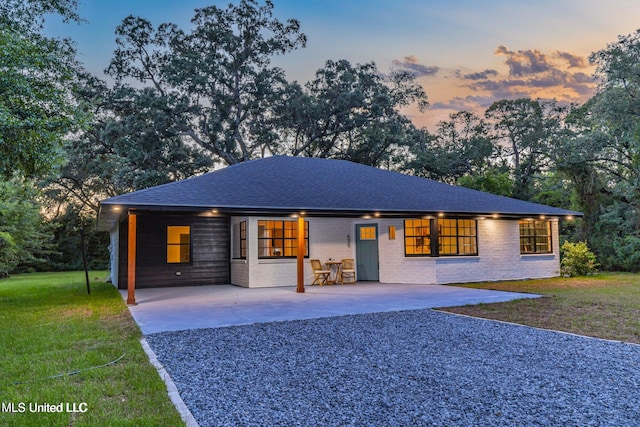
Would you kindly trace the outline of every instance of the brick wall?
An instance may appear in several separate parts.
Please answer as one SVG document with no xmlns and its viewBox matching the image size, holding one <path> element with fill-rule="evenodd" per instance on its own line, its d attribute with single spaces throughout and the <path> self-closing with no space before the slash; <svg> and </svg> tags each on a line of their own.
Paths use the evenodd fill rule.
<svg viewBox="0 0 640 427">
<path fill-rule="evenodd" d="M 436 284 L 551 277 L 559 275 L 558 221 L 552 221 L 553 241 L 553 255 L 521 255 L 519 247 L 519 229 L 517 220 L 478 220 L 478 256 L 465 257 L 404 257 L 404 219 L 376 219 L 368 220 L 344 218 L 308 218 L 310 234 L 310 258 L 305 258 L 305 286 L 314 281 L 308 259 L 318 259 L 324 262 L 330 259 L 355 258 L 355 224 L 377 224 L 380 265 L 380 283 L 403 283 Z M 231 264 L 231 279 L 233 284 L 248 287 L 296 286 L 296 259 L 258 259 L 257 224 L 259 219 L 292 220 L 288 217 L 276 218 L 245 217 L 231 219 L 232 235 L 231 252 L 235 253 L 237 222 L 247 220 L 247 260 L 232 259 Z M 396 227 L 396 239 L 390 239 L 389 226 Z"/>
</svg>

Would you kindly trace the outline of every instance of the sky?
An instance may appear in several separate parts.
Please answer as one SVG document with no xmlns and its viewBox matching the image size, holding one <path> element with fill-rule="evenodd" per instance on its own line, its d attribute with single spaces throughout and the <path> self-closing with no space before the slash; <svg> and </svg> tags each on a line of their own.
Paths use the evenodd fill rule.
<svg viewBox="0 0 640 427">
<path fill-rule="evenodd" d="M 640 5 L 637 0 L 369 0 L 274 0 L 274 17 L 284 21 L 290 18 L 299 20 L 308 40 L 307 47 L 274 59 L 273 64 L 284 69 L 288 78 L 302 84 L 313 79 L 316 71 L 328 60 L 346 59 L 353 64 L 375 62 L 381 73 L 400 68 L 412 71 L 427 93 L 430 106 L 423 114 L 413 107 L 403 111 L 418 126 L 433 130 L 438 122 L 454 112 L 465 110 L 482 114 L 495 100 L 528 97 L 582 103 L 594 94 L 596 86 L 588 56 L 616 42 L 619 35 L 628 35 L 640 29 Z M 128 14 L 149 19 L 155 25 L 170 21 L 188 30 L 194 9 L 211 5 L 224 8 L 231 0 L 80 0 L 79 14 L 88 22 L 65 24 L 51 18 L 44 29 L 51 36 L 69 37 L 76 42 L 80 60 L 88 70 L 105 79 L 103 71 L 108 65 L 115 47 L 114 29 Z"/>
</svg>

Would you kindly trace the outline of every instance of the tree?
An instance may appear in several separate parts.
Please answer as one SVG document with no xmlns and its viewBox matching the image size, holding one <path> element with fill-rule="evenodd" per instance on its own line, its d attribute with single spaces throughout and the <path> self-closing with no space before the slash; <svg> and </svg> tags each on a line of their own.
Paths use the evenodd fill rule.
<svg viewBox="0 0 640 427">
<path fill-rule="evenodd" d="M 61 16 L 65 22 L 73 21 L 78 22 L 83 21 L 77 13 L 78 4 L 78 0 L 4 0 L 0 5 L 0 25 L 3 27 L 9 27 L 22 32 L 37 32 L 41 30 L 44 22 L 44 17 L 48 14 Z"/>
<path fill-rule="evenodd" d="M 77 19 L 73 9 L 75 1 L 23 1 L 13 0 L 0 5 L 0 175 L 7 179 L 15 173 L 31 176 L 42 175 L 49 171 L 58 161 L 63 137 L 81 123 L 80 114 L 73 102 L 69 83 L 79 66 L 75 60 L 75 51 L 68 41 L 47 38 L 38 33 L 42 23 L 42 14 L 46 12 L 61 12 L 66 19 Z"/>
<path fill-rule="evenodd" d="M 73 211 L 93 216 L 98 212 L 98 201 L 103 198 L 183 179 L 210 170 L 212 159 L 196 147 L 187 144 L 170 123 L 171 119 L 162 107 L 167 104 L 149 88 L 140 90 L 124 87 L 109 89 L 106 84 L 93 76 L 86 75 L 79 84 L 77 93 L 86 108 L 90 108 L 93 120 L 86 130 L 67 140 L 64 146 L 65 153 L 68 160 L 49 181 L 48 195 L 61 206 L 76 206 Z"/>
<path fill-rule="evenodd" d="M 640 30 L 630 35 L 619 37 L 617 42 L 609 44 L 606 48 L 591 55 L 589 60 L 597 66 L 595 75 L 599 82 L 598 93 L 569 117 L 577 128 L 572 137 L 564 141 L 563 148 L 565 155 L 558 164 L 562 171 L 571 178 L 580 196 L 581 206 L 585 211 L 585 234 L 604 268 L 640 271 L 640 259 L 637 255 L 640 244 L 640 102 Z"/>
<path fill-rule="evenodd" d="M 555 101 L 544 102 L 525 98 L 513 100 L 502 100 L 494 103 L 485 111 L 485 117 L 491 122 L 496 133 L 496 142 L 506 148 L 506 152 L 513 167 L 514 190 L 512 196 L 525 200 L 530 200 L 535 192 L 535 178 L 549 166 L 550 162 L 548 154 L 555 140 L 560 137 L 562 120 L 566 112 L 564 108 L 557 105 Z"/>
<path fill-rule="evenodd" d="M 129 78 L 146 85 L 147 108 L 159 110 L 171 122 L 172 132 L 183 135 L 227 164 L 233 164 L 263 155 L 272 149 L 277 140 L 277 135 L 269 125 L 273 117 L 273 107 L 282 96 L 287 86 L 283 70 L 269 65 L 272 56 L 289 52 L 306 44 L 306 39 L 297 20 L 290 19 L 283 23 L 273 17 L 273 3 L 268 0 L 262 6 L 252 0 L 242 0 L 237 6 L 229 5 L 226 10 L 213 6 L 196 10 L 192 21 L 194 28 L 189 34 L 172 24 L 161 24 L 156 30 L 148 20 L 129 16 L 116 30 L 118 48 L 106 72 L 122 84 Z"/>
<path fill-rule="evenodd" d="M 276 123 L 284 129 L 285 146 L 280 150 L 288 155 L 344 159 L 373 166 L 377 166 L 390 159 L 397 148 L 406 145 L 415 138 L 417 131 L 408 118 L 401 114 L 400 109 L 416 102 L 422 111 L 428 105 L 426 95 L 409 72 L 395 71 L 383 76 L 374 63 L 352 65 L 346 60 L 326 61 L 324 68 L 316 71 L 316 78 L 302 87 L 296 84 L 290 85 L 286 99 L 279 104 L 276 115 L 280 120 Z"/>
<path fill-rule="evenodd" d="M 43 261 L 50 251 L 51 230 L 45 223 L 40 212 L 40 206 L 37 201 L 38 193 L 33 182 L 18 178 L 14 178 L 7 181 L 0 180 L 0 277 L 5 277 L 15 270 L 18 265 L 31 265 Z"/>
<path fill-rule="evenodd" d="M 436 132 L 421 144 L 416 144 L 411 147 L 412 160 L 407 164 L 407 168 L 414 174 L 428 178 L 444 181 L 452 184 L 458 182 L 461 178 L 478 176 L 482 175 L 494 159 L 495 151 L 487 123 L 471 112 L 462 111 L 450 115 L 448 121 L 442 121 L 438 123 Z"/>
</svg>

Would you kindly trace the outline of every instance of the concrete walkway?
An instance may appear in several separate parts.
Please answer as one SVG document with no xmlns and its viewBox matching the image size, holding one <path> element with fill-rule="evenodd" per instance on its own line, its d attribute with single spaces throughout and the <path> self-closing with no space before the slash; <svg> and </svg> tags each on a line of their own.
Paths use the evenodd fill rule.
<svg viewBox="0 0 640 427">
<path fill-rule="evenodd" d="M 307 286 L 305 293 L 297 294 L 294 287 L 264 288 L 250 289 L 229 285 L 144 289 L 136 290 L 137 305 L 130 307 L 131 313 L 145 335 L 160 332 L 202 328 L 208 328 L 267 322 L 328 317 L 364 313 L 396 311 L 500 302 L 523 298 L 535 298 L 539 295 L 435 285 L 359 283 L 355 284 L 327 286 Z M 126 289 L 120 292 L 126 301 Z"/>
</svg>

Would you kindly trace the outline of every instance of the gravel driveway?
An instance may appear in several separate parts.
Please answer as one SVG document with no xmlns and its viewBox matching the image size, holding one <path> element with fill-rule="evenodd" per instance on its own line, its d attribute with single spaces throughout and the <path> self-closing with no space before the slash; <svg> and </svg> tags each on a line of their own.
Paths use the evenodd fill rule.
<svg viewBox="0 0 640 427">
<path fill-rule="evenodd" d="M 183 399 L 201 426 L 635 426 L 640 425 L 640 346 L 581 337 L 427 310 L 415 310 L 183 331 L 148 335 L 147 340 L 177 386 Z"/>
</svg>

